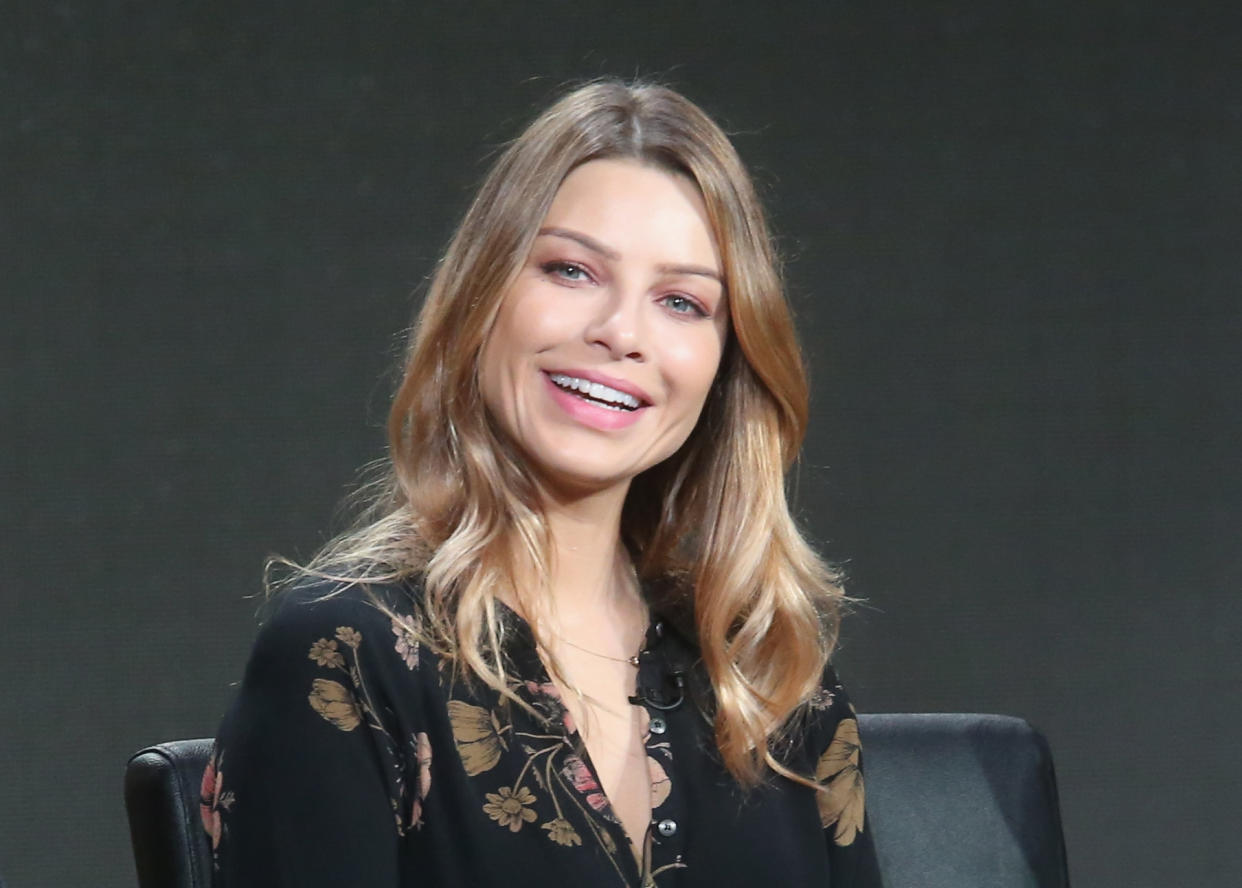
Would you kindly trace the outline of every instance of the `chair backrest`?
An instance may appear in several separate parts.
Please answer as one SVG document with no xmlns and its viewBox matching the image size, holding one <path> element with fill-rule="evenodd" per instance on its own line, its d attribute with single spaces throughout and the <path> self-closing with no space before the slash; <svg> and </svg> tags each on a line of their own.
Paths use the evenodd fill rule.
<svg viewBox="0 0 1242 888">
<path fill-rule="evenodd" d="M 1051 754 L 1042 736 L 1023 720 L 1005 716 L 957 714 L 877 714 L 860 716 L 869 827 L 876 845 L 885 888 L 1068 888 L 1067 868 Z M 201 779 L 211 751 L 210 739 L 167 742 L 141 750 L 130 759 L 125 778 L 125 794 L 140 888 L 208 888 L 211 883 L 211 853 L 199 812 Z"/>
<path fill-rule="evenodd" d="M 212 877 L 211 851 L 199 810 L 202 777 L 211 753 L 212 740 L 198 739 L 167 742 L 143 749 L 130 757 L 125 776 L 125 799 L 140 888 L 210 888 Z"/>
<path fill-rule="evenodd" d="M 969 885 L 991 888 L 1067 888 L 1069 881 L 1052 757 L 1045 739 L 1024 720 L 1006 716 L 963 714 L 877 714 L 860 716 L 867 809 L 885 888 L 964 888 Z"/>
</svg>

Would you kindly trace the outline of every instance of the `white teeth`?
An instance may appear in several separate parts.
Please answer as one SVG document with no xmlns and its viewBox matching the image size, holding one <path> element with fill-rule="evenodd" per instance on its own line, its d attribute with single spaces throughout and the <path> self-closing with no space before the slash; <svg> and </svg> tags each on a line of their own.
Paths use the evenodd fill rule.
<svg viewBox="0 0 1242 888">
<path fill-rule="evenodd" d="M 598 401 L 604 402 L 609 406 L 618 406 L 630 409 L 636 409 L 641 406 L 640 401 L 630 394 L 614 389 L 603 384 L 558 373 L 549 374 L 552 381 L 561 388 L 576 391 Z"/>
</svg>

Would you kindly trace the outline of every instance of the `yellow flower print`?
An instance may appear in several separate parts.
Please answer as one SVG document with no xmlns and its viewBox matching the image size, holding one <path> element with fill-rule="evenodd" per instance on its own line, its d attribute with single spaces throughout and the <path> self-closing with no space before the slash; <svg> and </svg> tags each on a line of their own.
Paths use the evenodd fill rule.
<svg viewBox="0 0 1242 888">
<path fill-rule="evenodd" d="M 362 640 L 361 634 L 351 627 L 338 627 L 336 631 L 336 638 L 350 647 L 356 650 L 360 645 Z"/>
<path fill-rule="evenodd" d="M 827 782 L 826 790 L 818 792 L 818 805 L 822 823 L 825 829 L 835 824 L 833 842 L 840 846 L 851 845 L 864 826 L 864 785 L 860 768 L 860 745 L 857 722 L 850 717 L 840 721 L 830 745 L 819 759 L 815 775 L 816 780 L 821 783 Z"/>
<path fill-rule="evenodd" d="M 499 733 L 499 721 L 495 713 L 459 700 L 450 700 L 447 706 L 455 743 L 467 775 L 475 776 L 491 769 L 499 762 L 504 745 Z"/>
<path fill-rule="evenodd" d="M 320 716 L 343 731 L 353 731 L 362 721 L 356 701 L 352 693 L 338 682 L 324 679 L 314 679 L 308 700 L 311 706 Z"/>
<path fill-rule="evenodd" d="M 596 830 L 597 836 L 607 853 L 614 857 L 618 852 L 616 844 L 609 832 L 602 830 Z"/>
<path fill-rule="evenodd" d="M 338 641 L 321 638 L 311 646 L 308 657 L 322 667 L 345 669 L 345 660 L 338 649 Z"/>
<path fill-rule="evenodd" d="M 551 821 L 543 824 L 541 828 L 548 831 L 550 839 L 560 845 L 569 846 L 581 845 L 581 838 L 570 823 L 563 818 L 559 817 Z"/>
<path fill-rule="evenodd" d="M 486 793 L 487 802 L 483 806 L 484 811 L 501 826 L 507 827 L 513 832 L 518 832 L 524 823 L 535 821 L 537 816 L 534 810 L 528 806 L 533 805 L 536 799 L 527 787 L 519 787 L 516 793 L 510 787 L 502 786 L 497 793 Z"/>
</svg>

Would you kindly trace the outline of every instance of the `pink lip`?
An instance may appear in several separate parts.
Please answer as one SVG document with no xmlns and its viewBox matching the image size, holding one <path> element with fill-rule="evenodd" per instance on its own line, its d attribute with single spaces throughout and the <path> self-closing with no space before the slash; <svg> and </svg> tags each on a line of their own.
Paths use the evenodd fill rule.
<svg viewBox="0 0 1242 888">
<path fill-rule="evenodd" d="M 545 371 L 544 377 L 551 399 L 572 418 L 583 425 L 603 431 L 610 431 L 626 428 L 637 422 L 650 404 L 650 400 L 641 390 L 633 386 L 597 373 L 584 373 L 580 371 Z M 600 406 L 568 392 L 552 382 L 548 372 L 556 372 L 604 384 L 632 395 L 642 401 L 644 405 L 634 410 L 619 410 Z"/>
</svg>

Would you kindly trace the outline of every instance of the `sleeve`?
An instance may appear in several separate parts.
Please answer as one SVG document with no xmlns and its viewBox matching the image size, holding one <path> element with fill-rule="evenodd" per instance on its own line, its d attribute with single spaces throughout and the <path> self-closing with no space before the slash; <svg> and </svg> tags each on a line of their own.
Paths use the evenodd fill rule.
<svg viewBox="0 0 1242 888">
<path fill-rule="evenodd" d="M 367 602 L 345 596 L 322 600 L 294 589 L 259 634 L 238 693 L 221 726 L 203 786 L 203 820 L 212 844 L 217 888 L 240 886 L 363 886 L 383 888 L 399 885 L 399 851 L 404 819 L 409 813 L 402 735 L 415 736 L 401 729 L 386 688 L 395 659 L 389 618 Z"/>
<path fill-rule="evenodd" d="M 872 834 L 867 820 L 862 750 L 857 717 L 851 702 L 833 667 L 826 668 L 823 684 L 812 706 L 817 711 L 816 728 L 810 734 L 815 737 L 815 779 L 824 787 L 818 795 L 818 805 L 828 851 L 833 888 L 881 888 L 882 883 Z"/>
</svg>

